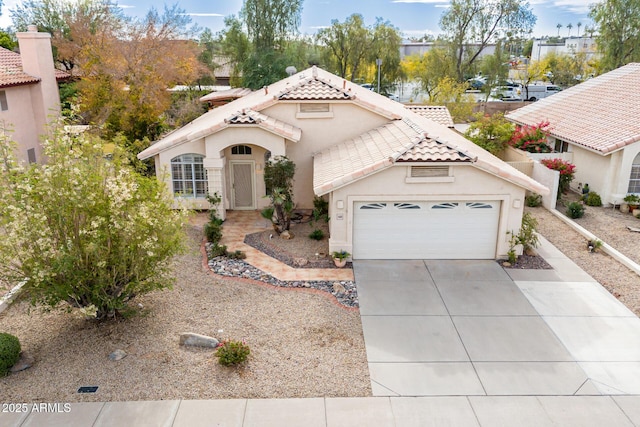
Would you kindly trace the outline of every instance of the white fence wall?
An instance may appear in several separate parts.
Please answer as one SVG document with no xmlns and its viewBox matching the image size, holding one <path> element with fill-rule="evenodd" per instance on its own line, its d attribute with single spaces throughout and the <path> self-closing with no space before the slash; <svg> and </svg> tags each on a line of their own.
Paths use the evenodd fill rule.
<svg viewBox="0 0 640 427">
<path fill-rule="evenodd" d="M 559 171 L 549 169 L 538 161 L 534 161 L 532 178 L 543 185 L 544 185 L 550 189 L 550 194 L 543 196 L 543 206 L 548 209 L 555 209 L 557 198 L 559 183 L 559 179 L 560 175 Z"/>
</svg>

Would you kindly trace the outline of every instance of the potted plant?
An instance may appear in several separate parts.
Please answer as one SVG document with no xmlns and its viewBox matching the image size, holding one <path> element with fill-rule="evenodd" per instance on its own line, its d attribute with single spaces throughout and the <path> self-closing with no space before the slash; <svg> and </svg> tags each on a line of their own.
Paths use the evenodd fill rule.
<svg viewBox="0 0 640 427">
<path fill-rule="evenodd" d="M 631 211 L 638 208 L 638 205 L 640 205 L 640 196 L 639 196 L 635 194 L 628 194 L 623 198 L 624 202 L 628 204 Z"/>
<path fill-rule="evenodd" d="M 332 257 L 337 268 L 344 268 L 347 262 L 347 258 L 352 254 L 344 250 L 339 250 L 341 251 L 335 251 L 332 253 Z"/>
</svg>

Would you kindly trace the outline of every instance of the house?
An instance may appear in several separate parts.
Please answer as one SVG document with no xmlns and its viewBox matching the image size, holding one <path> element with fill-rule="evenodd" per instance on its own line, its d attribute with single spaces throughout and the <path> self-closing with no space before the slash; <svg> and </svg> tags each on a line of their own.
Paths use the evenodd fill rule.
<svg viewBox="0 0 640 427">
<path fill-rule="evenodd" d="M 576 165 L 575 178 L 571 185 L 575 188 L 588 183 L 591 190 L 599 193 L 604 203 L 612 204 L 619 203 L 627 193 L 640 194 L 640 123 L 637 118 L 640 111 L 640 63 L 632 63 L 584 82 L 550 97 L 516 110 L 506 115 L 507 120 L 520 125 L 533 125 L 549 120 L 551 129 L 550 134 L 555 150 Z"/>
<path fill-rule="evenodd" d="M 218 214 L 224 219 L 226 210 L 260 210 L 269 204 L 263 179 L 264 166 L 267 159 L 285 155 L 295 163 L 294 201 L 299 209 L 312 209 L 314 196 L 324 197 L 329 202 L 330 226 L 329 250 L 347 250 L 356 259 L 492 259 L 506 255 L 509 248 L 507 231 L 520 229 L 526 190 L 547 194 L 548 189 L 480 148 L 451 129 L 420 115 L 398 103 L 321 69 L 312 67 L 208 112 L 153 144 L 138 155 L 141 160 L 153 158 L 159 178 L 164 179 L 177 198 L 187 202 L 193 208 L 210 208 L 205 198 L 208 192 L 223 195 Z"/>
<path fill-rule="evenodd" d="M 4 132 L 8 132 L 17 145 L 17 155 L 19 160 L 31 163 L 41 161 L 43 156 L 40 141 L 41 136 L 46 132 L 47 125 L 58 117 L 60 110 L 60 99 L 58 89 L 58 81 L 69 78 L 69 74 L 55 69 L 53 60 L 49 33 L 38 33 L 36 26 L 29 26 L 28 31 L 17 33 L 20 53 L 13 52 L 4 48 L 0 48 L 0 124 Z"/>
<path fill-rule="evenodd" d="M 598 58 L 602 55 L 597 51 L 596 37 L 584 36 L 565 37 L 558 42 L 551 41 L 547 38 L 539 38 L 533 39 L 531 54 L 531 61 L 539 61 L 545 58 L 548 54 L 552 53 L 560 55 L 575 55 L 579 53 L 583 53 L 587 62 Z"/>
</svg>

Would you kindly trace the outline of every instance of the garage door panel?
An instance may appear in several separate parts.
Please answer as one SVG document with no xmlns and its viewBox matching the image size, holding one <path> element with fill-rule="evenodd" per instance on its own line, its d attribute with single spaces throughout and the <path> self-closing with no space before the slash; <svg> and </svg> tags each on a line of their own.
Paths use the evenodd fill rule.
<svg viewBox="0 0 640 427">
<path fill-rule="evenodd" d="M 490 259 L 495 257 L 500 202 L 446 202 L 393 202 L 355 203 L 355 208 L 353 228 L 353 251 L 355 259 Z"/>
</svg>

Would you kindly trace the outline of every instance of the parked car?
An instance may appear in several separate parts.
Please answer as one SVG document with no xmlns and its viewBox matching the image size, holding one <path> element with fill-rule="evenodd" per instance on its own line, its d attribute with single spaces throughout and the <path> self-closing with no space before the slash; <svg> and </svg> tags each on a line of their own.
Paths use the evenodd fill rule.
<svg viewBox="0 0 640 427">
<path fill-rule="evenodd" d="M 495 87 L 490 91 L 490 96 L 494 98 L 499 99 L 503 101 L 523 101 L 523 85 L 516 83 L 505 83 Z"/>
<path fill-rule="evenodd" d="M 527 86 L 527 89 L 523 95 L 528 101 L 536 101 L 547 97 L 557 93 L 563 90 L 558 86 L 550 84 L 542 83 L 540 84 L 531 84 Z"/>
</svg>

